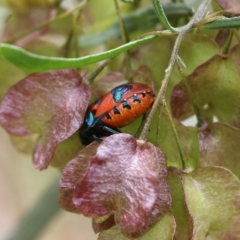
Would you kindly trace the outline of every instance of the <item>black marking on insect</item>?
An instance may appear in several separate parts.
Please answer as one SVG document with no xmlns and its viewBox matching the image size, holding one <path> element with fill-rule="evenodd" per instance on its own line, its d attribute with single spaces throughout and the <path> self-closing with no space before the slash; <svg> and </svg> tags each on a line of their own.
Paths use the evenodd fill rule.
<svg viewBox="0 0 240 240">
<path fill-rule="evenodd" d="M 131 105 L 126 101 L 128 100 L 124 100 L 122 103 L 123 108 L 131 109 Z"/>
<path fill-rule="evenodd" d="M 113 110 L 114 114 L 121 114 L 121 113 L 116 106 L 115 108 L 114 106 Z"/>
</svg>

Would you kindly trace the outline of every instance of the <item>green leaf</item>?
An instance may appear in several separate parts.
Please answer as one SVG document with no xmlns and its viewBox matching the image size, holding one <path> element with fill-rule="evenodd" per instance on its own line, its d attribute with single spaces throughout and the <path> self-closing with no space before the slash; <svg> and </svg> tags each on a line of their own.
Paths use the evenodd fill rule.
<svg viewBox="0 0 240 240">
<path fill-rule="evenodd" d="M 40 71 L 40 72 L 44 71 L 62 69 L 71 68 L 75 68 L 88 65 L 94 63 L 98 62 L 102 60 L 117 56 L 121 53 L 129 50 L 140 45 L 148 42 L 153 40 L 157 38 L 157 36 L 152 35 L 144 38 L 139 39 L 135 40 L 111 50 L 96 54 L 86 56 L 78 58 L 68 58 L 48 57 L 35 54 L 29 52 L 19 47 L 13 45 L 2 43 L 0 46 L 0 50 L 3 56 L 12 63 L 17 66 L 21 68 L 26 69 L 33 71 Z"/>
<path fill-rule="evenodd" d="M 5 94 L 10 87 L 21 79 L 25 76 L 25 72 L 17 67 L 10 64 L 9 63 L 2 55 L 0 51 L 0 73 L 1 71 L 0 80 L 0 85 L 1 83 L 0 92 L 0 99 L 2 99 Z"/>
<path fill-rule="evenodd" d="M 115 240 L 129 240 L 129 238 L 125 237 L 121 232 L 119 228 L 116 226 L 113 227 L 100 233 L 97 240 L 110 240 L 108 239 Z"/>
<path fill-rule="evenodd" d="M 166 29 L 168 29 L 173 32 L 178 32 L 178 29 L 173 28 L 169 22 L 166 16 L 164 11 L 163 6 L 160 0 L 152 0 L 153 5 L 155 9 L 156 14 L 158 17 L 160 21 Z"/>
<path fill-rule="evenodd" d="M 172 202 L 171 211 L 176 221 L 176 231 L 174 237 L 176 238 L 174 239 L 185 240 L 189 239 L 188 236 L 190 225 L 190 218 L 186 204 L 183 188 L 182 183 L 182 176 L 181 178 L 182 172 L 178 169 L 173 167 L 169 167 L 168 170 L 168 181 L 172 198 Z"/>
<path fill-rule="evenodd" d="M 176 226 L 175 220 L 172 214 L 170 212 L 166 214 L 165 214 L 162 219 L 153 226 L 146 234 L 139 238 L 137 239 L 140 240 L 160 240 L 158 239 L 165 240 L 172 240 L 173 238 Z"/>
<path fill-rule="evenodd" d="M 122 2 L 129 3 L 137 3 L 141 1 L 142 0 L 121 0 Z"/>
<path fill-rule="evenodd" d="M 240 216 L 240 183 L 236 176 L 226 169 L 219 167 L 202 167 L 196 169 L 191 172 L 183 174 L 183 185 L 187 207 L 192 220 L 192 228 L 189 239 L 197 240 L 210 239 L 214 240 L 229 239 L 240 239 L 240 230 L 239 226 Z"/>
<path fill-rule="evenodd" d="M 193 73 L 187 76 L 187 81 L 191 89 L 197 105 L 206 117 L 210 114 L 216 116 L 221 121 L 232 125 L 238 127 L 240 126 L 240 113 L 239 109 L 240 103 L 240 87 L 239 83 L 240 79 L 240 71 L 237 65 L 232 58 L 228 58 L 218 55 L 216 55 L 208 61 L 196 68 Z M 180 120 L 184 120 L 194 114 L 191 102 L 190 103 L 186 89 L 182 81 L 175 86 L 172 94 L 171 101 L 172 112 L 174 117 Z"/>
<path fill-rule="evenodd" d="M 172 127 L 168 118 L 165 114 L 161 114 L 159 124 L 159 134 L 160 135 L 156 136 L 156 129 L 155 131 L 151 126 L 152 132 L 152 134 L 149 134 L 150 139 L 151 137 L 152 142 L 156 142 L 156 138 L 157 136 L 157 143 L 155 144 L 159 144 L 159 146 L 165 153 L 167 157 L 167 162 L 168 166 L 173 166 L 181 168 L 182 164 L 175 137 L 173 132 Z M 183 150 L 185 157 L 190 160 L 192 161 L 188 163 L 193 167 L 197 164 L 196 163 L 198 155 L 198 151 L 195 147 L 197 140 L 194 133 L 190 131 L 188 127 L 184 126 L 180 121 L 174 120 L 174 122 L 177 132 L 179 136 L 181 146 Z"/>
<path fill-rule="evenodd" d="M 234 17 L 230 18 L 225 18 L 211 22 L 207 23 L 202 26 L 202 28 L 207 29 L 217 29 L 234 28 L 239 28 L 240 26 L 240 17 Z"/>
<path fill-rule="evenodd" d="M 165 240 L 172 240 L 173 238 L 176 226 L 175 220 L 172 214 L 171 213 L 167 213 L 163 218 L 154 225 L 146 234 L 141 237 L 133 239 L 140 240 L 160 240 L 158 239 Z M 108 239 L 115 240 L 126 240 L 130 239 L 126 237 L 120 232 L 120 229 L 116 226 L 113 227 L 100 233 L 98 239 L 99 240 L 110 240 Z"/>
</svg>

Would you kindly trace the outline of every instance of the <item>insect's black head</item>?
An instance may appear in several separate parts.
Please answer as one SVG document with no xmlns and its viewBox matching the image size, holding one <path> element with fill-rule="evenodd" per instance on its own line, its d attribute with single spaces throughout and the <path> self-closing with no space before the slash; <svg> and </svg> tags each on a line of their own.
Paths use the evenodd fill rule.
<svg viewBox="0 0 240 240">
<path fill-rule="evenodd" d="M 83 145 L 87 145 L 96 140 L 101 141 L 102 141 L 101 137 L 106 137 L 112 135 L 112 134 L 120 132 L 118 129 L 114 128 L 109 128 L 104 125 L 100 123 L 93 126 L 89 128 L 87 124 L 86 123 L 82 125 L 79 131 L 79 135 L 82 143 Z"/>
</svg>

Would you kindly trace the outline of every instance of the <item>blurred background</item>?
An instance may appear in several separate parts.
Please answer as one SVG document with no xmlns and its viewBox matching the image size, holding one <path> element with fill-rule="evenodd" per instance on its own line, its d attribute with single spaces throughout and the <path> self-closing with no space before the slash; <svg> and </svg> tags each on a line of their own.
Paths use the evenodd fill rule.
<svg viewBox="0 0 240 240">
<path fill-rule="evenodd" d="M 40 172 L 33 167 L 30 156 L 28 157 L 16 151 L 12 144 L 8 135 L 1 127 L 0 129 L 0 227 L 0 239 L 6 240 L 8 235 L 14 230 L 24 213 L 30 209 L 49 185 L 59 176 L 59 172 L 50 166 L 47 171 Z M 91 225 L 91 219 L 59 209 L 58 213 L 53 218 L 47 225 L 45 229 L 37 238 L 37 240 L 55 240 L 53 239 L 64 240 L 68 239 L 75 240 L 93 240 L 97 239 L 97 235 L 94 234 Z M 46 212 L 49 207 L 46 201 Z M 30 222 L 29 229 L 33 227 Z"/>
</svg>

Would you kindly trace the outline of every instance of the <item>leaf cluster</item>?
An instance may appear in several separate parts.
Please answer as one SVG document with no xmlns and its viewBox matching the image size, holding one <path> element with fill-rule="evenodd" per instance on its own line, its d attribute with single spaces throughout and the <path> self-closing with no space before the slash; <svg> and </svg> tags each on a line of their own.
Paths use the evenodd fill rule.
<svg viewBox="0 0 240 240">
<path fill-rule="evenodd" d="M 0 124 L 10 134 L 13 144 L 21 151 L 32 155 L 34 166 L 41 171 L 51 165 L 57 167 L 63 173 L 59 185 L 61 207 L 68 211 L 82 214 L 92 219 L 94 232 L 99 233 L 98 240 L 119 239 L 240 239 L 240 231 L 238 227 L 240 219 L 240 161 L 239 143 L 240 137 L 240 57 L 239 36 L 236 27 L 240 26 L 240 10 L 236 1 L 217 0 L 212 3 L 212 14 L 208 13 L 210 0 L 196 1 L 197 7 L 193 13 L 192 7 L 186 3 L 172 3 L 162 4 L 160 0 L 146 1 L 99 2 L 86 0 L 81 2 L 72 9 L 62 5 L 57 1 L 43 9 L 23 7 L 21 11 L 12 10 L 13 14 L 4 27 L 1 40 L 0 70 L 2 70 L 0 96 Z M 116 86 L 127 82 L 141 82 L 152 86 L 156 95 L 156 100 L 144 124 L 138 120 L 122 129 L 122 133 L 109 136 L 101 142 L 96 141 L 84 147 L 79 140 L 78 131 L 83 122 L 86 110 L 90 102 L 99 98 Z M 194 125 L 186 123 L 189 118 L 196 119 Z"/>
</svg>

